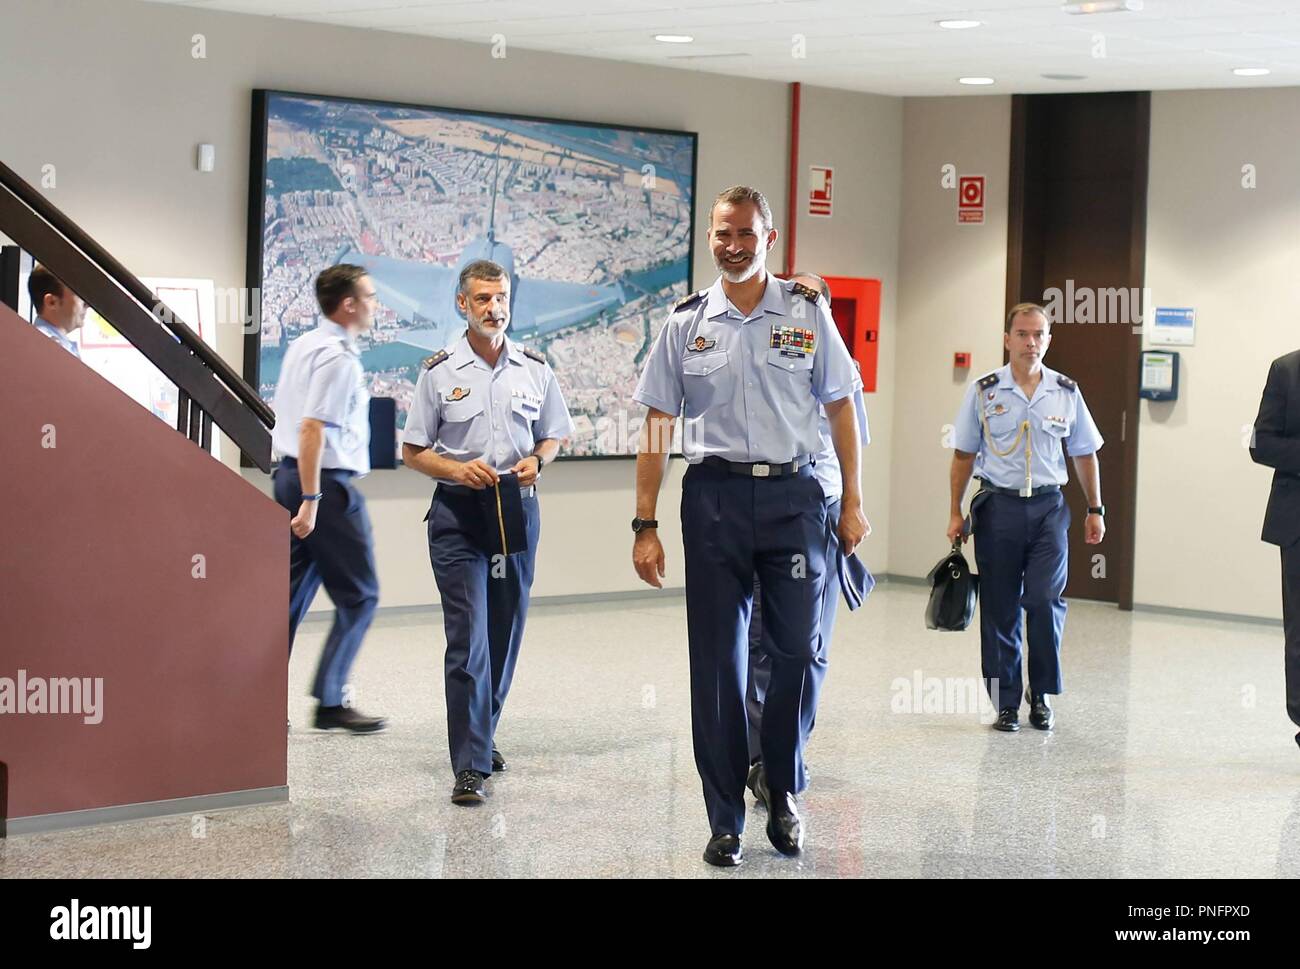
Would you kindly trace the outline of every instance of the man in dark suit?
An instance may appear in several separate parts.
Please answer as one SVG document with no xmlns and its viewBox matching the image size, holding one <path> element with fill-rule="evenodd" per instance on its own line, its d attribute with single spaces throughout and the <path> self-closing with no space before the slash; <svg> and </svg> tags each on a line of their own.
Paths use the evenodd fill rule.
<svg viewBox="0 0 1300 969">
<path fill-rule="evenodd" d="M 1287 711 L 1293 722 L 1300 727 L 1300 350 L 1276 359 L 1271 365 L 1254 428 L 1250 452 L 1254 462 L 1275 468 L 1262 533 L 1262 541 L 1280 546 L 1281 552 Z M 1300 745 L 1300 732 L 1295 739 Z"/>
</svg>

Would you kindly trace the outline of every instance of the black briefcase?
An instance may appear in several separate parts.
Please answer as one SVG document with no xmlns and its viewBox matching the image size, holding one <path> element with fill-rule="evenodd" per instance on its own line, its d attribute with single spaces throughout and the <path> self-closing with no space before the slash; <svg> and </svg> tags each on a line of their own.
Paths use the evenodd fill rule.
<svg viewBox="0 0 1300 969">
<path fill-rule="evenodd" d="M 954 543 L 951 552 L 932 569 L 927 577 L 930 587 L 930 594 L 926 609 L 925 619 L 928 630 L 962 631 L 968 628 L 974 616 L 977 598 L 979 577 L 971 571 L 958 543 Z"/>
</svg>

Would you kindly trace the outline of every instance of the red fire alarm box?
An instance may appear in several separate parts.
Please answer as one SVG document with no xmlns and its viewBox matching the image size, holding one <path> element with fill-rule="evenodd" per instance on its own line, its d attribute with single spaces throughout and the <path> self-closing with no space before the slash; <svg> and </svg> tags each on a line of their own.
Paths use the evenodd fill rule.
<svg viewBox="0 0 1300 969">
<path fill-rule="evenodd" d="M 832 293 L 831 308 L 832 315 L 851 355 L 859 364 L 865 392 L 875 392 L 877 380 L 881 285 L 880 280 L 848 277 L 825 277 Z"/>
</svg>

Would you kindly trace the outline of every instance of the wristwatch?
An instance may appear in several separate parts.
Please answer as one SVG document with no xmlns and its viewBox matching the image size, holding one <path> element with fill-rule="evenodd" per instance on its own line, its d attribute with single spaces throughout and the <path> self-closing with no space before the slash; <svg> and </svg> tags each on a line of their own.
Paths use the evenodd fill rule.
<svg viewBox="0 0 1300 969">
<path fill-rule="evenodd" d="M 1096 514 L 1104 518 L 1106 513 L 1104 504 L 1097 506 L 1091 506 L 1087 508 L 1087 514 Z"/>
<path fill-rule="evenodd" d="M 636 533 L 649 529 L 658 527 L 658 521 L 653 519 L 642 519 L 636 516 L 632 521 L 632 530 Z"/>
</svg>

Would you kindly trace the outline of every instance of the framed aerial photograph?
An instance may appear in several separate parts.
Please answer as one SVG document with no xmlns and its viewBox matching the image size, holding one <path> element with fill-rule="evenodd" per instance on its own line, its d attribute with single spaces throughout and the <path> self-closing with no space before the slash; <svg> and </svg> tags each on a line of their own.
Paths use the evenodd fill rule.
<svg viewBox="0 0 1300 969">
<path fill-rule="evenodd" d="M 254 96 L 248 271 L 255 321 L 245 348 L 245 378 L 271 402 L 287 344 L 320 322 L 312 282 L 321 269 L 340 262 L 360 263 L 372 274 L 381 303 L 372 332 L 362 338 L 362 361 L 371 395 L 395 398 L 400 441 L 422 359 L 459 339 L 467 325 L 454 304 L 459 272 L 470 261 L 486 257 L 504 266 L 512 277 L 510 339 L 544 353 L 554 369 L 575 422 L 576 434 L 564 451 L 567 456 L 600 457 L 634 454 L 639 409 L 631 400 L 641 365 L 673 302 L 691 291 L 697 134 L 270 91 L 255 91 Z"/>
</svg>

